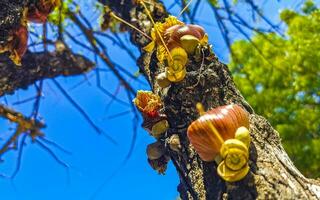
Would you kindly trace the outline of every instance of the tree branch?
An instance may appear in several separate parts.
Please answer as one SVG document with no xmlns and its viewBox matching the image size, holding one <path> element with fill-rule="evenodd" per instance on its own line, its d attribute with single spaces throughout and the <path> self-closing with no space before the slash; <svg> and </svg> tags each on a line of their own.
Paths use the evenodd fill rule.
<svg viewBox="0 0 320 200">
<path fill-rule="evenodd" d="M 70 76 L 82 74 L 94 68 L 94 64 L 89 60 L 83 56 L 78 54 L 74 54 L 67 50 L 60 53 L 56 52 L 39 52 L 35 53 L 31 52 L 27 52 L 24 56 L 22 60 L 22 66 L 17 66 L 4 54 L 0 55 L 0 96 L 7 94 L 12 94 L 15 90 L 20 89 L 25 89 L 37 81 L 48 78 L 54 78 L 58 76 Z"/>
</svg>

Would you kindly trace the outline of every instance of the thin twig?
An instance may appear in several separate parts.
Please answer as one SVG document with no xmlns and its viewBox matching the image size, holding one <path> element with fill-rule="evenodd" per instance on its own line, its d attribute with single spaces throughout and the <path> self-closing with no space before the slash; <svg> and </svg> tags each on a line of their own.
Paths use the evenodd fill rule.
<svg viewBox="0 0 320 200">
<path fill-rule="evenodd" d="M 105 133 L 92 121 L 90 117 L 83 109 L 80 105 L 78 105 L 76 101 L 69 95 L 67 91 L 65 91 L 63 87 L 54 79 L 52 79 L 53 82 L 61 92 L 66 98 L 79 112 L 86 120 L 91 126 L 98 134 L 102 134 L 112 143 L 116 145 L 117 145 L 117 142 L 110 136 Z"/>
</svg>

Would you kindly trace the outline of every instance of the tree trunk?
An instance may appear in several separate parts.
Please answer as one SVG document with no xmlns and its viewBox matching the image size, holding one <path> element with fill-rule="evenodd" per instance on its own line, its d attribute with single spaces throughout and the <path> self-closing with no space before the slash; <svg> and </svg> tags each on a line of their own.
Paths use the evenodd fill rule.
<svg viewBox="0 0 320 200">
<path fill-rule="evenodd" d="M 164 137 L 168 138 L 173 134 L 179 134 L 182 147 L 180 152 L 176 152 L 168 148 L 167 152 L 175 166 L 180 177 L 180 182 L 178 190 L 182 199 L 305 199 L 320 199 L 320 183 L 314 180 L 306 179 L 294 166 L 281 145 L 279 135 L 263 117 L 256 115 L 235 86 L 227 66 L 221 63 L 208 48 L 204 53 L 204 57 L 200 59 L 190 57 L 187 67 L 188 74 L 184 80 L 176 84 L 172 84 L 169 89 L 159 89 L 155 83 L 155 75 L 164 70 L 162 65 L 158 65 L 155 53 L 151 54 L 141 51 L 141 56 L 138 62 L 141 71 L 148 80 L 153 91 L 161 96 L 164 103 L 164 111 L 168 118 L 170 128 Z M 207 110 L 218 106 L 233 103 L 240 105 L 250 113 L 250 132 L 252 139 L 250 150 L 250 172 L 243 180 L 233 183 L 226 183 L 216 174 L 216 164 L 212 162 L 203 162 L 196 153 L 190 144 L 186 135 L 186 131 L 189 124 L 199 116 L 195 108 L 196 102 L 201 102 Z M 24 88 L 38 80 L 59 75 L 70 75 L 82 73 L 93 68 L 93 64 L 85 58 L 67 51 L 66 57 L 55 53 L 27 53 L 22 62 L 22 67 L 15 66 L 7 59 L 6 55 L 1 55 L 0 60 L 2 60 L 0 74 L 0 96 L 20 88 Z M 116 14 L 129 21 L 146 33 L 150 32 L 152 25 L 142 6 L 134 5 L 132 0 L 99 0 L 104 4 L 109 6 Z M 28 4 L 29 0 L 18 0 L 12 1 L 4 0 L 0 5 L 5 5 L 10 9 L 1 9 L 0 16 L 0 26 L 1 30 L 0 45 L 5 45 L 10 30 L 16 27 L 22 15 L 23 8 Z M 163 20 L 168 14 L 161 3 L 148 4 L 156 21 Z M 136 31 L 131 31 L 132 42 L 140 48 L 144 47 L 149 41 Z"/>
<path fill-rule="evenodd" d="M 179 134 L 182 149 L 178 153 L 167 147 L 167 152 L 176 168 L 180 178 L 178 190 L 182 199 L 306 199 L 320 199 L 320 182 L 305 178 L 295 167 L 282 147 L 279 135 L 265 118 L 255 114 L 253 110 L 240 93 L 236 87 L 227 66 L 220 62 L 210 50 L 205 50 L 203 59 L 190 58 L 187 67 L 187 77 L 182 81 L 172 85 L 167 89 L 161 89 L 155 83 L 155 75 L 163 71 L 163 66 L 157 64 L 155 53 L 151 54 L 141 51 L 141 56 L 138 62 L 140 69 L 148 80 L 154 93 L 160 96 L 164 104 L 164 112 L 167 116 L 170 126 L 165 137 L 169 138 L 172 134 Z M 234 183 L 228 183 L 224 181 L 217 175 L 215 162 L 205 162 L 201 160 L 189 143 L 186 133 L 188 127 L 191 122 L 198 118 L 195 104 L 200 101 L 207 110 L 222 105 L 233 103 L 240 105 L 250 113 L 250 133 L 252 140 L 250 147 L 250 171 L 244 179 Z M 107 1 L 101 0 L 102 3 L 110 7 L 115 13 L 133 24 L 146 33 L 150 33 L 152 25 L 142 6 L 132 4 L 132 0 L 114 1 Z M 162 21 L 168 14 L 162 4 L 154 2 L 149 8 L 154 16 L 155 21 Z M 132 42 L 141 49 L 149 41 L 136 31 L 131 31 Z"/>
</svg>

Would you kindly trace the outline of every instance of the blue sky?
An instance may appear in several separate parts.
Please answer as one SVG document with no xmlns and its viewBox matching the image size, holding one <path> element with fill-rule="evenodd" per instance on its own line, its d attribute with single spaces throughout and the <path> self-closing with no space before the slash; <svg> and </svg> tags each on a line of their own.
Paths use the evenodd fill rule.
<svg viewBox="0 0 320 200">
<path fill-rule="evenodd" d="M 129 112 L 130 108 L 115 102 L 108 110 L 106 105 L 110 102 L 110 98 L 97 89 L 94 71 L 85 76 L 81 76 L 56 79 L 91 117 L 96 124 L 116 140 L 118 144 L 114 145 L 101 135 L 98 135 L 79 113 L 66 99 L 50 80 L 44 81 L 44 96 L 41 102 L 40 112 L 47 125 L 43 131 L 48 139 L 52 140 L 71 152 L 70 155 L 51 147 L 59 158 L 70 165 L 69 171 L 60 165 L 43 149 L 29 141 L 24 148 L 21 169 L 14 180 L 0 179 L 0 199 L 13 200 L 35 200 L 70 199 L 85 200 L 94 197 L 99 200 L 105 199 L 174 200 L 178 195 L 176 188 L 179 181 L 174 168 L 170 162 L 165 176 L 159 175 L 148 166 L 145 150 L 147 145 L 155 140 L 139 127 L 135 148 L 132 156 L 125 166 L 120 167 L 129 149 L 132 137 L 132 123 L 133 115 Z M 214 19 L 211 11 L 206 4 L 202 2 L 196 19 L 203 25 L 208 33 L 215 52 L 222 61 L 227 62 L 228 53 Z M 109 40 L 104 40 L 110 56 L 118 64 L 132 72 L 137 70 L 135 62 L 127 56 L 125 52 L 116 47 Z M 29 114 L 33 105 L 33 101 L 13 107 L 14 102 L 33 96 L 36 92 L 33 86 L 27 90 L 20 90 L 13 95 L 6 97 L 9 105 L 20 111 Z M 272 20 L 278 20 L 278 13 L 281 8 L 295 8 L 298 1 L 282 1 L 278 2 L 271 0 L 264 4 L 265 13 Z M 0 172 L 8 174 L 12 173 L 16 164 L 17 154 L 14 150 L 3 157 L 4 161 L 0 166 Z M 101 74 L 102 85 L 113 93 L 117 88 L 118 82 L 109 71 Z M 0 119 L 0 125 L 1 136 L 4 137 L 10 133 L 7 127 L 13 127 L 6 121 Z M 133 82 L 136 89 L 149 89 L 146 85 L 137 82 Z M 75 46 L 71 46 L 74 50 L 82 53 L 92 58 L 92 54 L 82 50 Z M 110 178 L 98 193 L 96 191 L 114 171 L 118 173 Z M 126 94 L 121 87 L 118 97 L 126 101 Z M 128 114 L 110 120 L 110 116 L 128 111 Z M 139 52 L 127 41 L 129 47 L 137 57 Z M 232 38 L 243 38 L 240 34 L 233 32 Z M 88 80 L 78 87 L 74 88 L 76 84 L 86 79 Z M 177 13 L 179 8 L 174 6 L 170 12 Z M 128 40 L 127 35 L 120 35 L 124 40 Z M 243 13 L 247 12 L 244 7 L 239 7 Z M 99 68 L 107 68 L 99 63 Z M 5 103 L 5 99 L 1 98 L 2 103 Z M 89 11 L 88 7 L 83 9 Z M 139 126 L 142 122 L 140 118 Z M 165 1 L 167 5 L 169 1 Z"/>
</svg>

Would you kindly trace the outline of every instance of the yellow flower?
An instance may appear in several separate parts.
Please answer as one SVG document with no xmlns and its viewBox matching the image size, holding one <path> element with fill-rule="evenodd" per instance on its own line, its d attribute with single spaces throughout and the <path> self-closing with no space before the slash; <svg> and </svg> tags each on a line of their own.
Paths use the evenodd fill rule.
<svg viewBox="0 0 320 200">
<path fill-rule="evenodd" d="M 249 153 L 247 145 L 238 139 L 229 139 L 224 142 L 220 150 L 220 154 L 223 160 L 219 165 L 217 169 L 217 171 L 220 177 L 226 181 L 231 182 L 239 181 L 245 177 L 249 171 L 248 161 L 249 157 Z"/>
</svg>

